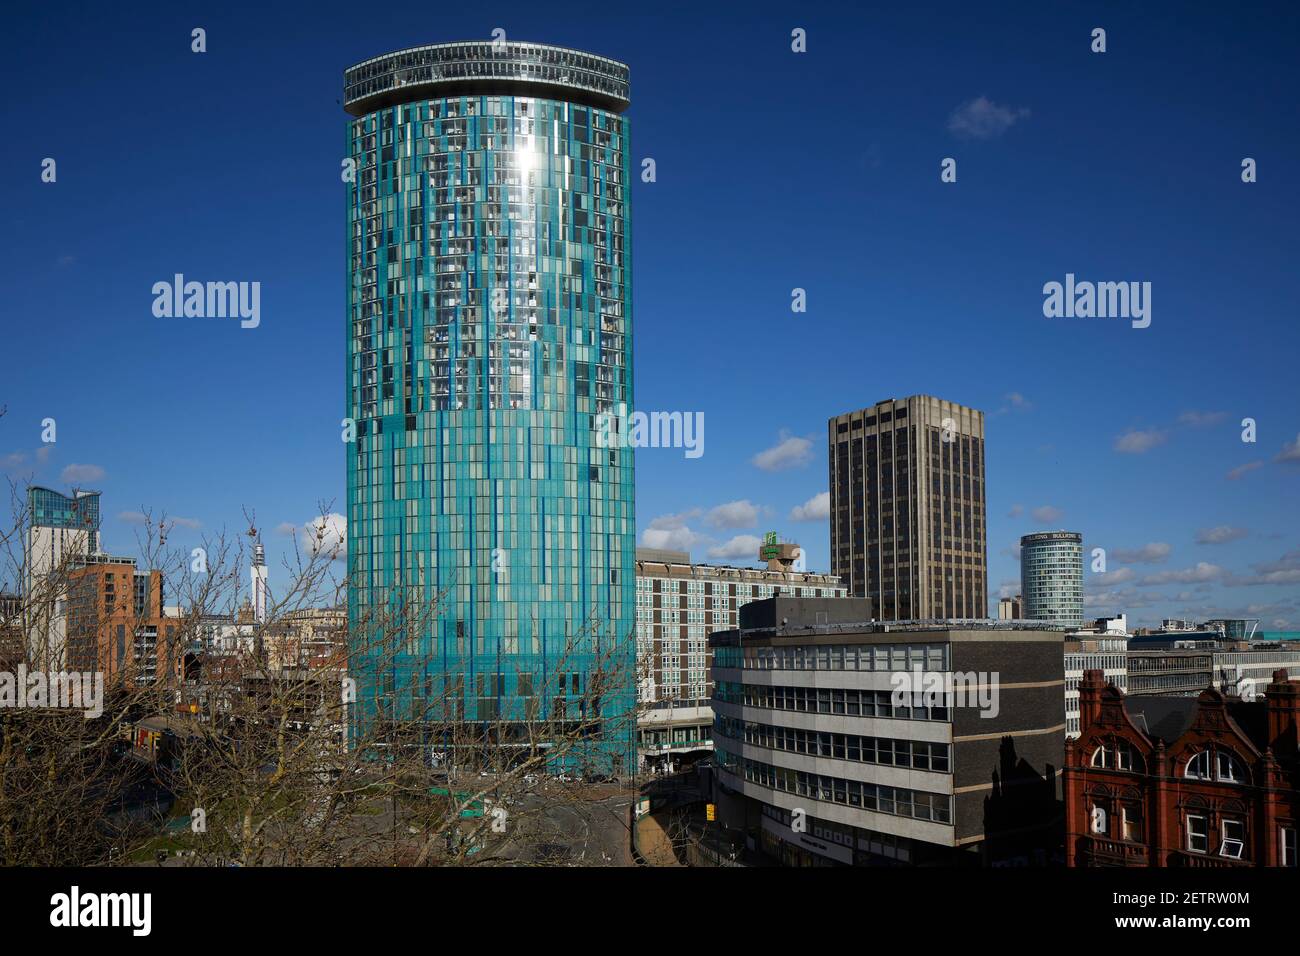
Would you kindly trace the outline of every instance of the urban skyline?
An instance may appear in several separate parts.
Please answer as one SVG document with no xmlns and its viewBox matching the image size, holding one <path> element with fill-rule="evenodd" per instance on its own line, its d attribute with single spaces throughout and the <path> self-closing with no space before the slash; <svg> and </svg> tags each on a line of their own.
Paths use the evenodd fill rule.
<svg viewBox="0 0 1300 956">
<path fill-rule="evenodd" d="M 876 868 L 873 916 L 987 939 L 1100 929 L 1284 927 L 1289 870 L 1300 867 L 1300 396 L 1295 384 L 1294 224 L 1300 211 L 1300 6 L 1275 0 L 1247 4 L 840 3 L 427 5 L 318 3 L 81 7 L 57 2 L 8 12 L 0 49 L 12 78 L 7 113 L 6 375 L 0 376 L 0 480 L 8 484 L 0 579 L 0 861 L 12 923 L 191 939 L 216 881 L 283 904 L 278 932 L 299 943 L 377 935 L 364 901 L 378 884 L 398 916 L 464 897 L 466 869 L 542 884 L 540 895 L 506 891 L 507 932 L 595 931 L 627 920 L 568 891 L 568 876 L 666 869 L 715 891 L 673 928 L 714 925 L 749 870 Z M 496 896 L 477 893 L 464 917 L 493 926 Z M 212 938 L 250 934 L 248 921 L 231 915 Z"/>
<path fill-rule="evenodd" d="M 810 569 L 831 568 L 823 521 L 825 417 L 893 395 L 932 393 L 986 412 L 990 602 L 1019 579 L 1015 548 L 1022 533 L 1070 526 L 1110 556 L 1105 576 L 1086 571 L 1086 614 L 1126 611 L 1138 625 L 1170 617 L 1255 616 L 1273 630 L 1297 630 L 1300 528 L 1287 502 L 1300 472 L 1300 415 L 1285 364 L 1297 345 L 1295 326 L 1273 320 L 1290 296 L 1278 283 L 1287 270 L 1276 211 L 1295 205 L 1296 131 L 1271 123 L 1263 106 L 1289 75 L 1279 30 L 1234 23 L 1251 57 L 1221 51 L 1227 84 L 1183 66 L 1191 31 L 1222 32 L 1214 11 L 1191 23 L 1107 12 L 1109 30 L 1125 42 L 1098 57 L 1046 13 L 1026 4 L 996 24 L 958 10 L 935 24 L 895 10 L 855 33 L 824 10 L 807 13 L 808 53 L 791 53 L 786 12 L 766 6 L 741 23 L 692 9 L 702 35 L 729 35 L 730 43 L 709 46 L 708 71 L 770 73 L 762 92 L 731 86 L 731 123 L 758 124 L 809 109 L 809 130 L 839 129 L 830 118 L 853 104 L 870 105 L 873 122 L 841 130 L 830 166 L 824 136 L 787 136 L 744 151 L 722 192 L 691 156 L 732 156 L 735 131 L 678 108 L 707 59 L 673 34 L 671 17 L 621 11 L 606 23 L 561 29 L 524 7 L 492 21 L 458 10 L 424 29 L 404 18 L 356 23 L 347 35 L 272 10 L 213 13 L 208 53 L 160 49 L 156 36 L 194 27 L 181 13 L 123 14 L 113 51 L 76 41 L 108 30 L 107 14 L 89 11 L 66 23 L 24 23 L 34 41 L 9 52 L 41 110 L 9 103 L 40 156 L 11 151 L 0 161 L 14 192 L 10 227 L 28 237 L 2 267 L 13 314 L 46 318 L 12 325 L 12 348 L 33 358 L 12 372 L 0 434 L 6 475 L 65 490 L 73 484 L 102 490 L 122 505 L 103 517 L 106 548 L 121 553 L 133 542 L 142 504 L 177 516 L 176 541 L 196 540 L 251 507 L 263 526 L 273 577 L 289 541 L 325 501 L 345 512 L 336 395 L 342 365 L 327 316 L 337 314 L 335 225 L 343 144 L 325 110 L 283 116 L 271 99 L 251 94 L 273 74 L 294 102 L 318 102 L 346 64 L 413 43 L 506 34 L 600 51 L 628 62 L 638 80 L 632 144 L 636 310 L 652 330 L 636 355 L 637 408 L 702 411 L 709 426 L 704 456 L 653 448 L 638 455 L 637 545 L 688 547 L 699 560 L 750 562 L 753 539 L 771 528 L 806 545 Z M 1043 317 L 1041 287 L 1068 276 L 1152 281 L 1152 325 Z M 149 422 L 166 455 L 121 434 L 106 405 L 81 402 L 53 380 L 95 382 L 104 360 L 145 362 L 160 402 Z M 152 315 L 150 287 L 179 273 L 201 280 L 261 281 L 261 324 Z M 75 106 L 111 116 L 105 89 L 82 88 L 76 78 L 95 68 L 138 84 L 161 55 L 172 78 L 151 108 L 72 137 L 52 118 Z M 891 223 L 833 232 L 855 266 L 829 264 L 799 244 L 776 253 L 754 210 L 778 229 L 809 221 Z M 174 136 L 172 158 L 148 171 L 102 159 L 153 137 L 162 117 L 203 113 Z M 898 344 L 864 381 L 839 343 L 887 319 Z M 859 44 L 871 45 L 874 80 L 934 73 L 924 88 L 904 83 L 891 100 L 854 73 Z M 258 38 L 290 29 L 312 56 L 286 70 Z M 1066 131 L 1101 102 L 1111 118 L 1105 141 L 1075 141 Z M 793 161 L 821 171 L 800 192 L 765 203 Z M 292 188 L 265 172 L 265 149 L 303 164 Z M 239 209 L 272 209 L 284 229 L 251 230 Z M 1115 230 L 1139 208 L 1159 241 Z M 1218 146 L 1207 151 L 1195 103 L 1215 118 Z M 49 329 L 69 329 L 80 348 L 51 350 Z M 710 270 L 734 276 L 776 254 L 750 281 L 717 280 Z M 1258 182 L 1240 182 L 1241 156 L 1259 160 Z M 702 212 L 726 229 L 678 231 Z M 59 159 L 57 182 L 40 182 L 43 157 Z M 940 160 L 957 158 L 958 181 L 940 182 Z M 654 55 L 659 47 L 684 50 L 680 68 Z M 1258 442 L 1243 444 L 1241 420 L 1255 418 Z M 58 421 L 57 443 L 41 442 L 43 419 Z M 806 290 L 807 313 L 790 311 L 794 288 Z M 1169 169 L 1126 186 L 1133 169 Z M 645 158 L 656 160 L 656 182 L 641 181 Z M 1189 211 L 1182 204 L 1188 188 L 1207 199 Z M 1061 157 L 1059 142 L 1076 142 L 1076 157 Z M 851 171 L 851 191 L 831 185 Z M 224 110 L 233 89 L 242 109 Z"/>
</svg>

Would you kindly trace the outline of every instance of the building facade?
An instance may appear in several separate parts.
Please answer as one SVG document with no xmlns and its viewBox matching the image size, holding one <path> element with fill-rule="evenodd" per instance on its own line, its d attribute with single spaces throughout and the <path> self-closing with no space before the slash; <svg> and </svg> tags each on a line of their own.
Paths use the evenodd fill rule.
<svg viewBox="0 0 1300 956">
<path fill-rule="evenodd" d="M 1214 653 L 1212 649 L 1142 649 L 1130 640 L 1127 652 L 1128 687 L 1126 693 L 1132 696 L 1174 696 L 1195 697 L 1214 683 Z"/>
<path fill-rule="evenodd" d="M 258 638 L 267 667 L 273 671 L 288 668 L 308 669 L 338 665 L 344 656 L 347 633 L 347 616 L 345 608 L 303 608 L 289 611 L 270 624 L 258 627 Z"/>
<path fill-rule="evenodd" d="M 1271 675 L 1279 669 L 1300 675 L 1300 646 L 1295 646 L 1295 642 L 1244 642 L 1228 642 L 1213 652 L 1214 686 L 1231 696 L 1253 699 L 1262 693 L 1271 680 Z"/>
<path fill-rule="evenodd" d="M 496 726 L 507 736 L 533 713 L 599 716 L 606 725 L 587 751 L 614 769 L 628 767 L 634 747 L 634 554 L 633 449 L 600 442 L 602 415 L 609 433 L 624 434 L 632 396 L 628 69 L 614 60 L 552 46 L 505 41 L 428 45 L 378 57 L 346 70 L 347 154 L 356 172 L 347 197 L 348 257 L 346 416 L 356 430 L 347 447 L 349 612 L 353 632 L 373 632 L 395 616 L 414 636 L 399 649 L 367 656 L 358 675 L 357 714 L 361 720 L 418 718 L 430 698 L 460 697 L 468 719 Z"/>
<path fill-rule="evenodd" d="M 1078 628 L 1083 622 L 1083 541 L 1081 533 L 1056 531 L 1024 535 L 1021 539 L 1021 582 L 1024 619 L 1041 621 L 1067 628 Z"/>
<path fill-rule="evenodd" d="M 1259 619 L 1233 619 L 1221 618 L 1209 620 L 1205 623 L 1205 627 L 1221 631 L 1225 639 L 1233 641 L 1247 641 L 1254 638 L 1259 624 Z"/>
<path fill-rule="evenodd" d="M 1064 736 L 1061 706 L 1063 675 L 1059 633 L 1019 624 L 944 625 L 872 623 L 869 602 L 859 599 L 818 600 L 781 597 L 750 604 L 741 611 L 741 628 L 713 635 L 716 799 L 720 821 L 753 836 L 769 856 L 791 865 L 1046 863 L 1060 854 L 1063 834 L 1058 780 Z"/>
<path fill-rule="evenodd" d="M 1089 670 L 1080 687 L 1082 735 L 1066 744 L 1065 775 L 1067 866 L 1230 867 L 1297 866 L 1297 831 L 1300 826 L 1300 760 L 1297 756 L 1297 728 L 1300 723 L 1300 682 L 1289 680 L 1285 670 L 1275 673 L 1261 701 L 1243 702 L 1209 688 L 1195 698 L 1131 698 L 1105 683 L 1099 671 Z"/>
<path fill-rule="evenodd" d="M 828 420 L 831 545 L 831 571 L 842 579 L 851 595 L 870 599 L 879 621 L 986 618 L 987 614 L 987 566 L 984 431 L 983 412 L 929 396 L 919 395 L 900 400 L 890 400 Z"/>
<path fill-rule="evenodd" d="M 176 676 L 182 650 L 176 646 L 182 623 L 164 612 L 164 578 L 159 570 L 139 571 L 134 559 L 96 553 L 68 572 L 65 665 L 71 671 L 100 671 L 107 682 L 133 687 L 169 682 Z"/>
<path fill-rule="evenodd" d="M 1066 738 L 1077 738 L 1080 733 L 1079 687 L 1086 672 L 1093 669 L 1101 671 L 1105 680 L 1127 693 L 1128 674 L 1127 641 L 1126 637 L 1075 633 L 1067 636 L 1064 648 Z"/>
<path fill-rule="evenodd" d="M 100 492 L 78 491 L 69 496 L 44 487 L 31 486 L 27 494 L 27 534 L 24 544 L 23 590 L 26 620 L 28 661 L 50 671 L 62 670 L 66 664 L 67 614 L 67 586 L 71 571 L 100 550 Z"/>
<path fill-rule="evenodd" d="M 750 601 L 764 600 L 777 594 L 800 597 L 845 597 L 846 590 L 834 575 L 692 563 L 688 552 L 651 549 L 636 549 L 636 601 L 638 684 L 638 743 L 642 764 L 670 764 L 677 755 L 712 749 L 713 712 L 710 706 L 712 653 L 707 645 L 710 633 L 738 628 L 739 608 Z"/>
</svg>

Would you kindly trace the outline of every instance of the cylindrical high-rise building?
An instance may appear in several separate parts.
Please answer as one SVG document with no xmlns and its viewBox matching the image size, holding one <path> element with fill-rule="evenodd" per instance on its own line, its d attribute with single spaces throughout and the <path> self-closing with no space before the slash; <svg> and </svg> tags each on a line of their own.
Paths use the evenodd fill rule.
<svg viewBox="0 0 1300 956">
<path fill-rule="evenodd" d="M 374 655 L 357 676 L 357 718 L 429 714 L 436 700 L 458 700 L 457 713 L 495 742 L 528 740 L 529 725 L 562 714 L 577 722 L 597 711 L 607 727 L 563 763 L 603 765 L 608 773 L 632 768 L 636 728 L 626 720 L 634 701 L 635 538 L 633 448 L 608 440 L 632 406 L 629 133 L 628 67 L 603 57 L 543 44 L 492 41 L 436 44 L 379 56 L 346 70 L 344 107 L 350 115 L 344 174 L 356 173 L 348 192 L 347 417 L 355 422 L 355 442 L 347 445 L 349 611 L 355 634 L 401 604 L 429 615 L 410 624 L 411 639 L 396 657 Z"/>
<path fill-rule="evenodd" d="M 1043 621 L 1070 628 L 1080 627 L 1083 619 L 1083 560 L 1082 535 L 1076 532 L 1057 531 L 1030 534 L 1021 537 L 1021 572 L 1023 615 L 1026 619 Z"/>
</svg>

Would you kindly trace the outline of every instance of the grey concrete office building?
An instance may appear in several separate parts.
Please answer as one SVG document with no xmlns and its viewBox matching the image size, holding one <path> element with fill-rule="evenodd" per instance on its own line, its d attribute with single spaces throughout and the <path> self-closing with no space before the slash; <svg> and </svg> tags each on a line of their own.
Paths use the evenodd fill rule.
<svg viewBox="0 0 1300 956">
<path fill-rule="evenodd" d="M 1042 621 L 1068 628 L 1080 628 L 1083 618 L 1083 537 L 1078 532 L 1054 531 L 1026 535 L 1021 537 L 1021 577 L 1024 619 Z"/>
<path fill-rule="evenodd" d="M 839 576 L 853 596 L 870 598 L 878 620 L 891 621 L 987 617 L 987 571 L 984 422 L 982 412 L 924 394 L 898 400 L 892 399 L 829 419 L 828 428 L 831 517 L 831 572 Z"/>
<path fill-rule="evenodd" d="M 791 597 L 750 603 L 740 610 L 740 628 L 713 635 L 715 781 L 713 791 L 719 821 L 732 831 L 742 831 L 765 855 L 788 865 L 821 865 L 1046 863 L 1058 855 L 1062 833 L 1058 778 L 1064 745 L 1062 641 L 1060 633 L 1021 622 L 983 622 L 958 625 L 872 622 L 870 602 L 860 599 L 801 599 Z M 917 675 L 936 675 L 946 683 L 941 695 L 916 697 Z M 901 674 L 911 675 L 911 689 L 899 686 Z M 972 706 L 978 694 L 987 695 L 981 706 Z"/>
</svg>

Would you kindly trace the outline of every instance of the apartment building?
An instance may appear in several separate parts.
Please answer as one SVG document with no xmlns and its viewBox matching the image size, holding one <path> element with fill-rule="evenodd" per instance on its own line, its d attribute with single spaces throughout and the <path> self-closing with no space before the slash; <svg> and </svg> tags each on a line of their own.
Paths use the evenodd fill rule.
<svg viewBox="0 0 1300 956">
<path fill-rule="evenodd" d="M 139 571 L 134 559 L 94 553 L 67 571 L 67 620 L 66 665 L 69 670 L 102 672 L 108 682 L 119 680 L 128 686 L 152 684 L 176 674 L 181 650 L 175 646 L 181 623 L 164 612 L 163 574 L 157 570 Z"/>
<path fill-rule="evenodd" d="M 636 554 L 636 607 L 638 679 L 638 749 L 642 766 L 667 767 L 684 755 L 712 750 L 711 661 L 708 636 L 715 631 L 735 629 L 739 621 L 739 608 L 750 601 L 769 599 L 777 594 L 813 598 L 845 596 L 846 590 L 835 575 L 788 570 L 778 566 L 765 569 L 693 563 L 688 552 L 638 547 Z M 790 548 L 787 544 L 765 560 L 782 567 Z"/>
</svg>

